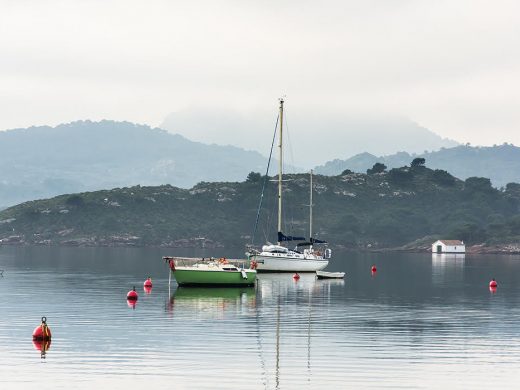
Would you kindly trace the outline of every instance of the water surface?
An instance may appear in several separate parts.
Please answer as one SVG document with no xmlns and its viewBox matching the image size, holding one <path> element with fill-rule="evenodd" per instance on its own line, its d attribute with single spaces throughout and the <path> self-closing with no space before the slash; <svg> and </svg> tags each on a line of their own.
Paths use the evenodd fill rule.
<svg viewBox="0 0 520 390">
<path fill-rule="evenodd" d="M 186 389 L 399 388 L 514 388 L 520 386 L 520 283 L 520 258 L 513 256 L 467 256 L 460 258 L 422 254 L 357 254 L 337 252 L 329 269 L 347 271 L 346 280 L 317 280 L 307 273 L 296 283 L 289 274 L 260 274 L 256 288 L 232 288 L 214 289 L 178 288 L 174 282 L 168 287 L 168 269 L 160 258 L 165 255 L 221 256 L 216 253 L 147 249 L 81 248 L 20 248 L 0 247 L 0 269 L 6 270 L 0 280 L 0 389 L 88 389 L 102 387 L 117 389 L 167 388 Z M 44 314 L 54 335 L 44 360 L 32 342 L 32 332 Z M 141 295 L 134 309 L 128 306 L 125 297 L 134 284 Z M 151 275 L 154 285 L 151 294 L 145 294 L 141 284 Z M 492 276 L 498 279 L 499 287 L 495 294 L 486 286 Z M 370 266 L 375 263 L 379 270 L 371 275 Z M 238 253 L 226 253 L 227 257 L 239 257 Z"/>
</svg>

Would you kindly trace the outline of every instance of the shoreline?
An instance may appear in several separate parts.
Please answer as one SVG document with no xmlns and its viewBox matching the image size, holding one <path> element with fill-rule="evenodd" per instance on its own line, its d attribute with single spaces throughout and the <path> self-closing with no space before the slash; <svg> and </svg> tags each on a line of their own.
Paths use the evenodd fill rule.
<svg viewBox="0 0 520 390">
<path fill-rule="evenodd" d="M 471 255 L 478 254 L 508 254 L 513 255 L 520 254 L 520 244 L 499 244 L 491 245 L 479 244 L 466 247 L 466 252 L 461 254 Z M 425 247 L 421 246 L 419 247 L 404 247 L 390 248 L 372 249 L 367 251 L 370 252 L 379 253 L 386 252 L 392 252 L 415 253 L 432 253 L 431 246 Z"/>
<path fill-rule="evenodd" d="M 194 244 L 189 240 L 185 240 L 180 246 L 179 243 L 165 243 L 148 245 L 124 240 L 120 241 L 100 240 L 83 240 L 69 240 L 65 242 L 54 243 L 49 240 L 44 242 L 27 242 L 23 240 L 0 240 L 0 248 L 16 246 L 21 247 L 25 246 L 30 247 L 62 247 L 66 248 L 77 247 L 97 247 L 101 248 L 105 247 L 136 248 L 192 249 L 206 249 L 210 250 L 237 249 L 241 249 L 244 247 L 226 246 L 220 243 L 214 243 L 204 248 Z M 520 243 L 509 243 L 507 244 L 498 244 L 492 245 L 478 244 L 466 247 L 465 255 L 486 254 L 508 254 L 513 255 L 520 254 Z M 426 246 L 422 245 L 416 246 L 405 246 L 389 248 L 351 248 L 340 245 L 332 246 L 332 249 L 342 249 L 350 252 L 369 253 L 431 253 L 431 246 Z"/>
</svg>

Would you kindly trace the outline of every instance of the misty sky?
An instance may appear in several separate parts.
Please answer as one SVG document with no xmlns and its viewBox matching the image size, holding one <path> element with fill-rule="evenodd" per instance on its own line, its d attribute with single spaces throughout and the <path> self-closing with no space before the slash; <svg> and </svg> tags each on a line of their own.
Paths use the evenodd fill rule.
<svg viewBox="0 0 520 390">
<path fill-rule="evenodd" d="M 158 127 L 171 112 L 203 108 L 230 110 L 246 115 L 264 113 L 274 116 L 279 95 L 286 94 L 292 117 L 311 111 L 316 118 L 340 112 L 358 115 L 388 115 L 407 118 L 445 137 L 474 144 L 520 143 L 520 44 L 520 4 L 516 1 L 443 0 L 285 1 L 221 1 L 1 0 L 0 8 L 0 129 L 55 124 L 82 119 L 103 119 L 126 120 Z"/>
</svg>

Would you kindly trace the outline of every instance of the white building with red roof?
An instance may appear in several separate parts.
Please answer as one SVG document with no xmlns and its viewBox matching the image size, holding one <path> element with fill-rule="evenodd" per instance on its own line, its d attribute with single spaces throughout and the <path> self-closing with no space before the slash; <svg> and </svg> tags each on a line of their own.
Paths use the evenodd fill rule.
<svg viewBox="0 0 520 390">
<path fill-rule="evenodd" d="M 463 241 L 457 240 L 438 240 L 432 244 L 432 253 L 465 253 L 465 245 Z"/>
</svg>

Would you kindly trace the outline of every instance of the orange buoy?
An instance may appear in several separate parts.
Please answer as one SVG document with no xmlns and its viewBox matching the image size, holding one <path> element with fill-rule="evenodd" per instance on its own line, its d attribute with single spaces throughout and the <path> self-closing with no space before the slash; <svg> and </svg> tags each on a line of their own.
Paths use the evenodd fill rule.
<svg viewBox="0 0 520 390">
<path fill-rule="evenodd" d="M 297 273 L 296 272 L 293 276 L 294 281 L 295 280 L 299 280 L 300 279 L 300 275 Z"/>
<path fill-rule="evenodd" d="M 146 287 L 151 288 L 153 287 L 151 277 L 148 277 L 146 281 L 145 280 L 144 284 L 145 289 Z"/>
<path fill-rule="evenodd" d="M 33 341 L 37 341 L 41 342 L 50 341 L 51 339 L 51 331 L 49 327 L 47 326 L 46 321 L 46 317 L 42 317 L 40 325 L 34 329 L 33 334 Z"/>
<path fill-rule="evenodd" d="M 127 293 L 127 300 L 130 301 L 137 301 L 138 299 L 138 294 L 135 289 L 135 285 L 132 290 Z"/>
<path fill-rule="evenodd" d="M 495 279 L 493 278 L 489 283 L 489 287 L 491 288 L 495 288 L 495 290 L 498 286 L 498 285 Z"/>
<path fill-rule="evenodd" d="M 372 265 L 371 270 L 372 274 L 373 273 L 377 272 L 377 269 L 375 265 Z"/>
</svg>

